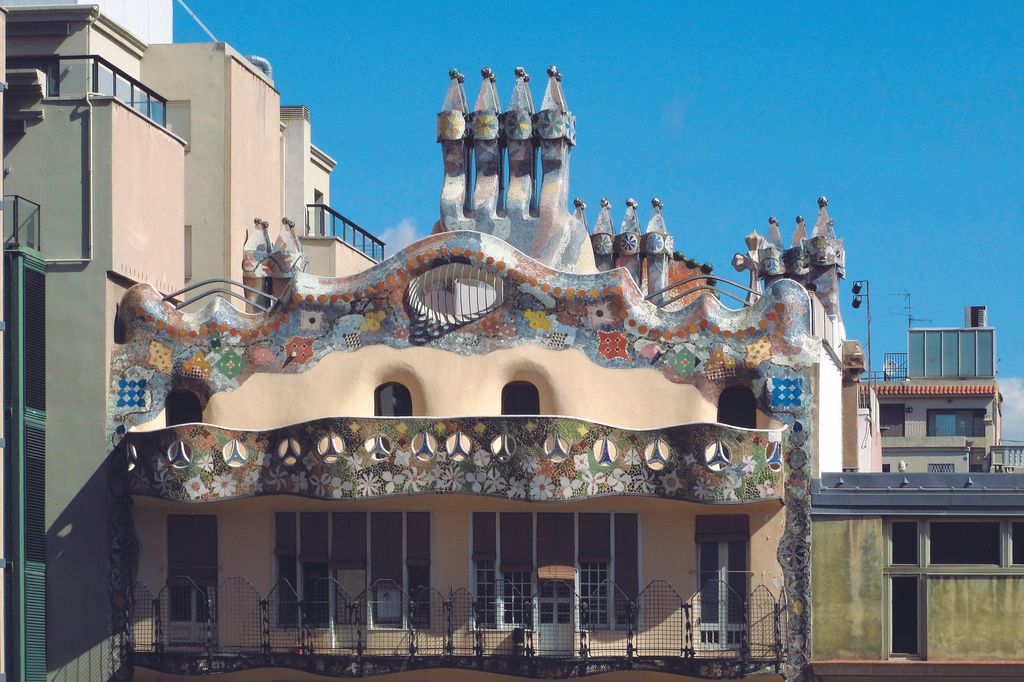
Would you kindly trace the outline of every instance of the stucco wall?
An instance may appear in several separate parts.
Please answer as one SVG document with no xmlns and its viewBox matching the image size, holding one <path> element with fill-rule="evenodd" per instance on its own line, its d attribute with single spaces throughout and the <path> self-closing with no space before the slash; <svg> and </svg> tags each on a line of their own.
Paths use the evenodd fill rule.
<svg viewBox="0 0 1024 682">
<path fill-rule="evenodd" d="M 817 428 L 817 447 L 816 472 L 841 472 L 843 465 L 843 428 L 842 370 L 840 365 L 833 357 L 823 343 L 820 350 L 819 362 L 817 366 L 817 386 L 813 395 L 817 398 L 816 406 L 818 423 Z"/>
<path fill-rule="evenodd" d="M 1024 619 L 1024 576 L 933 576 L 927 578 L 927 655 L 929 660 L 972 660 L 995 661 L 1020 660 L 1024 649 L 1024 628 L 1020 627 Z"/>
<path fill-rule="evenodd" d="M 811 569 L 813 640 L 812 659 L 817 660 L 880 660 L 883 656 L 883 569 L 885 550 L 882 519 L 876 518 L 815 518 L 812 525 L 812 554 Z"/>
<path fill-rule="evenodd" d="M 324 237 L 302 236 L 300 240 L 309 262 L 306 272 L 319 276 L 328 277 L 346 276 L 360 272 L 372 266 L 375 262 L 360 251 L 339 239 L 331 237 Z"/>
<path fill-rule="evenodd" d="M 226 68 L 229 87 L 227 98 L 228 173 L 229 221 L 226 232 L 229 236 L 228 249 L 228 276 L 235 281 L 242 281 L 241 256 L 247 230 L 251 228 L 255 217 L 260 217 L 274 224 L 280 221 L 282 214 L 281 200 L 279 95 L 266 81 L 240 62 L 237 57 L 229 55 Z"/>
<path fill-rule="evenodd" d="M 111 172 L 113 249 L 112 262 L 114 270 L 137 281 L 146 281 L 165 294 L 178 289 L 183 285 L 184 167 L 184 148 L 181 142 L 153 123 L 122 106 L 114 106 L 111 111 L 112 121 Z"/>
<path fill-rule="evenodd" d="M 375 389 L 380 384 L 395 380 L 406 385 L 412 394 L 414 415 L 500 415 L 502 389 L 507 382 L 519 380 L 532 381 L 539 388 L 542 414 L 570 416 L 634 428 L 653 428 L 695 421 L 716 421 L 717 411 L 693 386 L 665 381 L 662 375 L 653 369 L 612 369 L 596 366 L 581 352 L 574 350 L 556 351 L 529 345 L 480 356 L 463 356 L 426 347 L 398 350 L 383 346 L 370 346 L 351 353 L 335 353 L 302 375 L 255 374 L 236 391 L 213 395 L 204 416 L 207 423 L 263 429 L 326 416 L 373 416 Z M 274 401 L 264 400 L 267 395 L 276 396 Z"/>
</svg>

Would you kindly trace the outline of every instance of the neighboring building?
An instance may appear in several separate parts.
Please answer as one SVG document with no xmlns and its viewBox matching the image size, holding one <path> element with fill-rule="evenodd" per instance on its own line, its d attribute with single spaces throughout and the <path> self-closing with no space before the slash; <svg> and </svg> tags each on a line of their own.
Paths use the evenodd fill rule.
<svg viewBox="0 0 1024 682">
<path fill-rule="evenodd" d="M 1001 474 L 844 473 L 827 474 L 813 484 L 812 512 L 813 679 L 828 682 L 943 679 L 995 681 L 1024 679 L 1024 630 L 1019 626 L 1024 618 L 1024 485 L 1020 477 Z"/>
<path fill-rule="evenodd" d="M 172 675 L 234 673 L 231 679 L 320 678 L 407 672 L 400 679 L 448 679 L 485 671 L 543 678 L 608 672 L 623 679 L 648 679 L 653 671 L 695 677 L 796 678 L 810 659 L 810 480 L 822 471 L 841 471 L 845 366 L 838 288 L 845 258 L 823 198 L 812 234 L 799 219 L 793 247 L 784 250 L 778 228 L 747 243 L 753 285 L 736 297 L 726 281 L 680 266 L 657 199 L 644 231 L 634 200 L 627 201 L 618 232 L 604 200 L 591 233 L 582 201 L 569 202 L 568 170 L 575 126 L 554 67 L 536 112 L 525 71 L 518 69 L 508 108 L 503 110 L 488 69 L 472 111 L 456 70 L 436 125 L 444 161 L 440 219 L 431 236 L 350 276 L 324 279 L 302 272 L 304 241 L 285 225 L 275 242 L 261 223 L 235 256 L 252 287 L 249 305 L 218 299 L 187 313 L 145 282 L 128 290 L 119 308 L 107 406 L 113 500 L 111 609 L 122 674 L 153 681 Z"/>
<path fill-rule="evenodd" d="M 9 415 L 5 487 L 10 514 L 5 553 L 11 590 L 6 601 L 6 660 L 13 680 L 41 680 L 48 674 L 59 679 L 107 679 L 119 663 L 110 641 L 111 622 L 119 622 L 104 586 L 114 580 L 107 548 L 118 519 L 110 515 L 107 416 L 96 397 L 108 393 L 110 348 L 121 342 L 124 331 L 114 323 L 119 302 L 130 287 L 143 281 L 171 300 L 186 301 L 194 292 L 180 290 L 208 278 L 243 279 L 239 254 L 252 219 L 282 220 L 282 189 L 290 182 L 280 156 L 287 128 L 266 60 L 244 58 L 222 42 L 199 45 L 151 45 L 131 31 L 138 30 L 155 40 L 171 40 L 170 1 L 165 2 L 47 3 L 40 6 L 10 8 L 6 32 L 6 99 L 4 103 L 6 319 L 12 332 L 6 335 Z M 123 401 L 133 405 L 139 384 L 125 383 Z"/>
<path fill-rule="evenodd" d="M 996 333 L 987 323 L 987 308 L 973 305 L 965 310 L 965 324 L 962 328 L 908 329 L 908 353 L 886 353 L 883 370 L 872 387 L 878 401 L 882 451 L 882 471 L 930 472 L 934 473 L 981 472 L 1002 468 L 1006 451 L 1001 445 L 1001 400 L 997 379 Z M 1011 448 L 1009 466 L 1013 465 L 1012 457 L 1021 450 Z M 1016 465 L 1024 464 L 1023 457 Z"/>
</svg>

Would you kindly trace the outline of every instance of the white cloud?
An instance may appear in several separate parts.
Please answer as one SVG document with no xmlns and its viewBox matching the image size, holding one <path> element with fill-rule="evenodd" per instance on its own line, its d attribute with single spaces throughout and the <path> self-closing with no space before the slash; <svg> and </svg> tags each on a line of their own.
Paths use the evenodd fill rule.
<svg viewBox="0 0 1024 682">
<path fill-rule="evenodd" d="M 1016 377 L 999 378 L 1000 390 L 1003 396 L 1002 415 L 1003 422 L 1002 433 L 1003 440 L 1024 441 L 1024 379 Z"/>
<path fill-rule="evenodd" d="M 385 242 L 387 253 L 392 255 L 421 238 L 417 233 L 417 228 L 415 219 L 411 217 L 405 217 L 397 224 L 387 228 L 381 232 L 380 238 Z"/>
</svg>

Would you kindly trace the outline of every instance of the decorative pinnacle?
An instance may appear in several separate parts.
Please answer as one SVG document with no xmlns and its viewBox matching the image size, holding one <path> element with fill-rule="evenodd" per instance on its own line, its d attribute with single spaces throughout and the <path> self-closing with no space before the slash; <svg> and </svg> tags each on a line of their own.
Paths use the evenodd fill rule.
<svg viewBox="0 0 1024 682">
<path fill-rule="evenodd" d="M 452 68 L 448 74 L 451 80 L 458 80 L 459 83 L 463 83 L 465 79 L 465 76 L 455 68 Z"/>
<path fill-rule="evenodd" d="M 638 207 L 638 202 L 633 198 L 631 197 L 626 200 L 626 204 L 627 206 L 635 209 Z"/>
<path fill-rule="evenodd" d="M 526 82 L 530 82 L 530 76 L 522 66 L 517 66 L 514 71 L 516 78 L 522 78 Z"/>
<path fill-rule="evenodd" d="M 603 209 L 604 208 L 610 207 L 610 201 L 606 198 L 601 197 L 600 201 L 600 205 Z"/>
<path fill-rule="evenodd" d="M 663 208 L 664 204 L 658 197 L 651 198 L 652 207 L 659 209 Z"/>
<path fill-rule="evenodd" d="M 547 68 L 547 76 L 555 78 L 560 83 L 562 79 L 562 74 L 558 70 L 557 66 L 552 65 Z"/>
<path fill-rule="evenodd" d="M 576 197 L 574 201 L 575 208 L 582 210 L 586 210 L 586 203 L 580 197 Z"/>
<path fill-rule="evenodd" d="M 779 222 L 778 220 L 775 216 L 771 216 L 768 220 L 769 225 L 779 226 Z"/>
<path fill-rule="evenodd" d="M 269 222 L 260 218 L 255 218 L 254 223 L 257 228 L 264 230 L 269 229 Z"/>
<path fill-rule="evenodd" d="M 825 208 L 828 204 L 828 198 L 824 196 L 820 196 L 817 201 L 819 208 Z"/>
<path fill-rule="evenodd" d="M 490 67 L 485 67 L 481 69 L 481 76 L 485 79 L 489 80 L 493 83 L 496 82 L 497 77 L 493 71 Z"/>
<path fill-rule="evenodd" d="M 795 220 L 798 224 L 806 222 L 803 216 L 799 215 L 797 215 Z"/>
</svg>

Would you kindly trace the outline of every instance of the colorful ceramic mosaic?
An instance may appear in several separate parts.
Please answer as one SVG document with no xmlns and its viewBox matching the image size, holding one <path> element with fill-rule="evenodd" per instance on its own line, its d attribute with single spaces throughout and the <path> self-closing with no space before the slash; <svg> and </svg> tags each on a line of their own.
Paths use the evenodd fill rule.
<svg viewBox="0 0 1024 682">
<path fill-rule="evenodd" d="M 594 232 L 588 236 L 584 202 L 568 207 L 569 152 L 575 144 L 575 122 L 560 87 L 561 75 L 552 66 L 540 111 L 535 112 L 525 71 L 518 69 L 509 108 L 502 112 L 491 71 L 485 69 L 480 94 L 471 112 L 457 70 L 436 123 L 445 173 L 436 233 L 358 275 L 321 279 L 301 273 L 306 258 L 289 222 L 274 243 L 260 220 L 244 246 L 243 271 L 251 285 L 269 277 L 282 298 L 265 313 L 242 313 L 221 298 L 197 313 L 182 313 L 146 284 L 134 287 L 124 296 L 119 315 L 127 339 L 113 351 L 108 409 L 115 494 L 111 582 L 115 630 L 127 628 L 123 606 L 137 558 L 129 493 L 196 501 L 279 493 L 328 499 L 444 492 L 540 501 L 614 494 L 648 495 L 710 503 L 740 503 L 784 496 L 787 523 L 777 549 L 786 589 L 786 678 L 797 679 L 807 670 L 810 647 L 810 482 L 814 452 L 814 366 L 822 355 L 822 341 L 811 334 L 812 299 L 838 324 L 838 282 L 846 262 L 823 198 L 811 238 L 800 218 L 791 248 L 783 250 L 776 220 L 766 239 L 754 233 L 733 266 L 751 275 L 747 304 L 736 311 L 722 304 L 724 294 L 690 291 L 680 302 L 658 292 L 669 275 L 673 246 L 658 200 L 646 232 L 641 233 L 636 202 L 629 199 L 618 235 L 613 228 L 609 202 L 603 200 Z M 655 369 L 669 382 L 692 385 L 712 404 L 728 385 L 750 386 L 764 410 L 788 427 L 784 444 L 761 432 L 694 424 L 655 431 L 630 431 L 566 418 L 326 419 L 267 432 L 237 432 L 201 424 L 123 436 L 158 415 L 170 390 L 183 386 L 203 397 L 237 388 L 256 373 L 302 373 L 329 355 L 381 344 L 398 349 L 425 346 L 471 356 L 527 345 L 582 351 L 598 367 Z M 437 304 L 457 278 L 476 282 L 474 299 Z"/>
<path fill-rule="evenodd" d="M 291 494 L 326 499 L 369 497 L 423 493 L 463 493 L 536 501 L 573 499 L 607 495 L 640 495 L 708 502 L 747 502 L 782 497 L 782 465 L 779 456 L 783 432 L 744 430 L 713 424 L 688 425 L 653 431 L 634 431 L 572 419 L 543 417 L 436 419 L 406 418 L 332 418 L 265 432 L 234 431 L 201 424 L 130 434 L 125 452 L 130 461 L 129 487 L 132 493 L 179 500 L 210 500 L 262 494 Z"/>
</svg>

